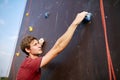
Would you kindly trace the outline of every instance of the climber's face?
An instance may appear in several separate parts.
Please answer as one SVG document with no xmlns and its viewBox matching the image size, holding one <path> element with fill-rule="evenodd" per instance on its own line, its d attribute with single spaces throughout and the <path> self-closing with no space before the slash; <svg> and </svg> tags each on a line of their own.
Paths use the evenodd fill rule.
<svg viewBox="0 0 120 80">
<path fill-rule="evenodd" d="M 27 52 L 30 54 L 34 55 L 38 55 L 42 53 L 43 52 L 42 49 L 42 44 L 39 43 L 38 40 L 34 39 L 30 44 L 30 49 L 27 49 Z"/>
</svg>

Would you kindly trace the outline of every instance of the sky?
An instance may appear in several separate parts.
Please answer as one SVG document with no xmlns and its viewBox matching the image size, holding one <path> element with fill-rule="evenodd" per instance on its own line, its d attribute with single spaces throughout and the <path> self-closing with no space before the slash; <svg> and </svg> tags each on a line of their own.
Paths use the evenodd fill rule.
<svg viewBox="0 0 120 80">
<path fill-rule="evenodd" d="M 0 0 L 0 77 L 8 77 L 9 75 L 10 70 L 11 66 L 11 65 L 13 58 L 14 53 L 17 41 L 19 32 L 21 25 L 22 20 L 25 8 L 25 7 L 27 0 Z"/>
</svg>

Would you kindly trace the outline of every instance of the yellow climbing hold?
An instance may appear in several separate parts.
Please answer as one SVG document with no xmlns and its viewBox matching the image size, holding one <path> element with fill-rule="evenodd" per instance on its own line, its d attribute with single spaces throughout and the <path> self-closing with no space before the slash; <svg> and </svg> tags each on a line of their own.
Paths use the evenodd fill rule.
<svg viewBox="0 0 120 80">
<path fill-rule="evenodd" d="M 29 13 L 27 11 L 26 16 L 29 16 Z"/>
<path fill-rule="evenodd" d="M 16 56 L 19 56 L 21 54 L 18 52 L 17 51 Z"/>
<path fill-rule="evenodd" d="M 32 32 L 33 31 L 33 27 L 31 26 L 29 26 L 29 31 Z"/>
</svg>

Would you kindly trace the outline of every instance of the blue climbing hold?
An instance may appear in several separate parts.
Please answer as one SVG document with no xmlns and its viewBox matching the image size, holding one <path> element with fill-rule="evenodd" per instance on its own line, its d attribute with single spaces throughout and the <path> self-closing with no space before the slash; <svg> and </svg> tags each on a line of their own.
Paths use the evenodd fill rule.
<svg viewBox="0 0 120 80">
<path fill-rule="evenodd" d="M 46 19 L 49 17 L 50 13 L 48 12 L 47 11 L 44 15 Z"/>
<path fill-rule="evenodd" d="M 85 17 L 83 21 L 83 23 L 87 23 L 91 21 L 92 15 L 92 13 L 88 13 Z"/>
</svg>

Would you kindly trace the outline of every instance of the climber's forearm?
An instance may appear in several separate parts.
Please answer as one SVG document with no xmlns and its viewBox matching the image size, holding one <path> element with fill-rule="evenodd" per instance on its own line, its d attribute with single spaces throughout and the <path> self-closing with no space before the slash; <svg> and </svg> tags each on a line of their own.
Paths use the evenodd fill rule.
<svg viewBox="0 0 120 80">
<path fill-rule="evenodd" d="M 77 28 L 78 25 L 73 23 L 72 23 L 67 30 L 57 41 L 54 46 L 57 46 L 55 47 L 59 48 L 60 52 L 61 51 L 67 46 L 71 39 L 74 33 L 76 28 Z"/>
</svg>

